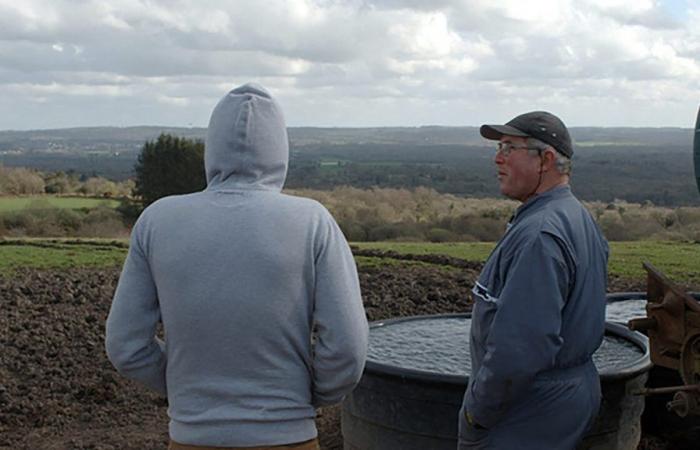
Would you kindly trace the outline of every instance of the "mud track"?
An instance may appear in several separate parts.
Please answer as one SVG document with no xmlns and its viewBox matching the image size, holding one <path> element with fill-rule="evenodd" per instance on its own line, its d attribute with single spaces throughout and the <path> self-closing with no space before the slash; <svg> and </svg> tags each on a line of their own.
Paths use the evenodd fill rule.
<svg viewBox="0 0 700 450">
<path fill-rule="evenodd" d="M 11 277 L 0 277 L 0 436 L 0 449 L 165 449 L 167 441 L 166 400 L 119 376 L 104 355 L 104 324 L 119 274 L 118 269 L 74 269 L 65 271 L 23 270 Z M 359 252 L 366 256 L 378 256 L 433 264 L 403 264 L 359 270 L 366 311 L 370 320 L 421 314 L 464 312 L 470 309 L 469 292 L 480 268 L 480 264 L 442 256 L 412 256 Z M 317 421 L 323 449 L 342 449 L 338 407 L 320 409 Z M 611 290 L 643 290 L 644 283 L 612 279 Z M 641 449 L 666 449 L 665 443 L 648 437 Z M 449 266 L 460 270 L 446 270 L 442 266 Z"/>
</svg>

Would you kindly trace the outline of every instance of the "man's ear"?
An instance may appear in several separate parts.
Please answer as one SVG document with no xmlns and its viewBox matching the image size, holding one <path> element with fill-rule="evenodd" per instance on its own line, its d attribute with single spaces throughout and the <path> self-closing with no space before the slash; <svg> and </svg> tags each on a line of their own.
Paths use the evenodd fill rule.
<svg viewBox="0 0 700 450">
<path fill-rule="evenodd" d="M 549 148 L 543 152 L 541 156 L 542 160 L 541 167 L 542 172 L 545 172 L 553 170 L 556 168 L 556 162 L 557 156 L 554 149 Z"/>
</svg>

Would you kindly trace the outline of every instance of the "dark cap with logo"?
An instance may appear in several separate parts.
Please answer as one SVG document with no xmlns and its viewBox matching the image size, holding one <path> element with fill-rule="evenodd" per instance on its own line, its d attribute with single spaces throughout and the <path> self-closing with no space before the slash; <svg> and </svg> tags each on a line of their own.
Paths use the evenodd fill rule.
<svg viewBox="0 0 700 450">
<path fill-rule="evenodd" d="M 573 147 L 570 135 L 564 123 L 557 117 L 549 112 L 541 111 L 533 111 L 518 116 L 513 119 L 504 125 L 483 125 L 479 128 L 481 134 L 485 139 L 498 140 L 505 135 L 521 137 L 532 137 L 552 146 L 557 151 L 563 155 L 571 158 L 573 154 Z"/>
</svg>

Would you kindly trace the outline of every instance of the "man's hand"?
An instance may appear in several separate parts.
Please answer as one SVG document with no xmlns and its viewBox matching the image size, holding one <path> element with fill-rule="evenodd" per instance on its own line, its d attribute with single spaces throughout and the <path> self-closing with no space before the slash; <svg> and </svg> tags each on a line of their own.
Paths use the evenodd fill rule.
<svg viewBox="0 0 700 450">
<path fill-rule="evenodd" d="M 488 429 L 484 427 L 474 420 L 473 416 L 469 413 L 465 411 L 465 416 L 467 421 L 470 425 L 476 429 L 483 430 Z"/>
</svg>

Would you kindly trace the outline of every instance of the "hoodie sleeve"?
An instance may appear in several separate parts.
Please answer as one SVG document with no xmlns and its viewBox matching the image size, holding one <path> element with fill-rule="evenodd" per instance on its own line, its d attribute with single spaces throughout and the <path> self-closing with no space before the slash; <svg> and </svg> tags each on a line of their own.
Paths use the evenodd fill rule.
<svg viewBox="0 0 700 450">
<path fill-rule="evenodd" d="M 466 408 L 475 421 L 488 428 L 494 426 L 507 411 L 514 401 L 528 389 L 537 373 L 554 367 L 556 356 L 562 344 L 560 335 L 561 315 L 567 296 L 570 275 L 561 249 L 553 236 L 543 233 L 532 242 L 526 245 L 514 258 L 506 274 L 505 283 L 498 299 L 498 306 L 486 342 L 486 351 L 482 364 L 474 378 L 466 397 Z"/>
<path fill-rule="evenodd" d="M 129 250 L 118 284 L 106 325 L 106 351 L 109 359 L 118 371 L 125 376 L 141 383 L 163 395 L 167 395 L 165 376 L 166 360 L 164 343 L 156 337 L 156 328 L 161 319 L 156 289 L 142 243 L 143 225 L 143 215 L 133 229 Z"/>
<path fill-rule="evenodd" d="M 364 367 L 368 344 L 368 325 L 361 299 L 359 282 L 354 258 L 340 229 L 327 212 L 327 221 L 322 227 L 321 248 L 317 250 L 315 259 L 314 314 L 315 338 L 313 365 L 313 405 L 317 407 L 340 402 L 344 396 L 351 392 L 359 381 Z"/>
</svg>

